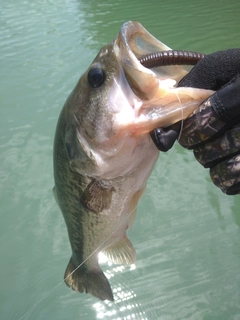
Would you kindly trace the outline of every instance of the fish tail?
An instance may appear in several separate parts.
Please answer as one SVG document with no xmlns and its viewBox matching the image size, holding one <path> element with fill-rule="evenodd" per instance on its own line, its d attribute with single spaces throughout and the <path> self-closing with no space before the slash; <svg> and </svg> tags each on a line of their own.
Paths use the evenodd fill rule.
<svg viewBox="0 0 240 320">
<path fill-rule="evenodd" d="M 114 300 L 112 291 L 109 283 L 106 277 L 100 268 L 97 270 L 87 270 L 84 266 L 80 267 L 76 270 L 76 267 L 71 258 L 67 267 L 64 275 L 64 279 L 65 283 L 75 291 L 89 293 L 98 298 L 102 300 L 108 300 L 112 301 Z"/>
</svg>

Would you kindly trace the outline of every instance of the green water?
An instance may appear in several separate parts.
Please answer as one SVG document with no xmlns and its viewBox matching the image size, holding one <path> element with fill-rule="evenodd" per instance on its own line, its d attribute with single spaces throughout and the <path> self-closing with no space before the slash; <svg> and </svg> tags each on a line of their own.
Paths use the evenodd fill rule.
<svg viewBox="0 0 240 320">
<path fill-rule="evenodd" d="M 78 79 L 102 46 L 111 41 L 117 34 L 123 22 L 130 20 L 138 20 L 153 34 L 172 48 L 194 50 L 208 53 L 227 48 L 239 47 L 240 25 L 240 1 L 207 0 L 197 1 L 159 1 L 113 0 L 103 1 L 69 0 L 29 1 L 1 0 L 0 16 L 0 185 L 1 220 L 0 225 L 0 320 L 39 319 L 154 319 L 169 320 L 173 319 L 212 320 L 240 319 L 240 198 L 223 195 L 210 181 L 207 170 L 203 169 L 194 159 L 192 153 L 176 145 L 172 151 L 161 155 L 148 184 L 147 190 L 139 204 L 136 220 L 128 235 L 137 250 L 137 261 L 135 267 L 126 267 L 103 264 L 103 269 L 108 274 L 116 299 L 116 303 L 102 302 L 88 295 L 73 293 L 62 281 L 65 268 L 71 253 L 65 223 L 52 195 L 53 180 L 52 157 L 53 137 L 58 116 L 62 105 Z"/>
</svg>

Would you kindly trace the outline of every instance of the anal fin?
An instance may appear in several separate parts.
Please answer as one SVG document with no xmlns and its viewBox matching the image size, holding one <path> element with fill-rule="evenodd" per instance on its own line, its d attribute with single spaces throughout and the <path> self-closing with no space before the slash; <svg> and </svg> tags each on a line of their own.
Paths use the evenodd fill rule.
<svg viewBox="0 0 240 320">
<path fill-rule="evenodd" d="M 131 264 L 135 263 L 136 257 L 136 252 L 132 244 L 129 239 L 125 235 L 119 242 L 112 246 L 105 249 L 103 252 L 107 257 L 109 260 L 116 264 Z"/>
</svg>

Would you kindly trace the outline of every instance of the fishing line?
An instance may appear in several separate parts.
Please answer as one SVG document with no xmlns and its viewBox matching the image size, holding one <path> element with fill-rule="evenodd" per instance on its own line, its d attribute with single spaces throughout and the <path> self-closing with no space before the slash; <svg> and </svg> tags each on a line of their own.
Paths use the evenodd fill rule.
<svg viewBox="0 0 240 320">
<path fill-rule="evenodd" d="M 57 284 L 54 288 L 50 290 L 51 291 L 47 293 L 46 296 L 45 296 L 42 298 L 37 302 L 27 311 L 18 319 L 20 320 L 24 319 L 25 315 L 26 316 L 32 311 L 44 300 L 48 297 L 49 297 L 51 293 L 57 289 L 64 281 L 63 279 L 61 282 Z"/>
<path fill-rule="evenodd" d="M 180 98 L 177 92 L 174 92 L 174 93 L 176 96 L 180 104 L 181 109 L 181 113 L 182 117 L 181 115 L 180 129 L 177 139 L 178 142 L 181 137 L 182 132 L 183 128 L 183 122 L 184 118 L 183 120 L 184 115 L 183 110 L 183 106 Z M 176 149 L 172 149 L 170 154 L 165 164 L 160 172 L 159 178 L 160 177 L 161 177 L 164 171 L 171 160 L 176 151 Z"/>
<path fill-rule="evenodd" d="M 177 98 L 180 104 L 181 108 L 181 113 L 182 115 L 180 125 L 181 123 L 180 128 L 180 130 L 178 136 L 177 141 L 179 141 L 181 137 L 183 128 L 183 116 L 184 118 L 183 110 L 183 106 L 181 102 L 181 100 L 177 92 L 175 92 Z"/>
<path fill-rule="evenodd" d="M 114 233 L 118 230 L 137 208 L 137 204 L 125 217 L 120 224 L 117 225 L 117 226 L 110 234 L 94 251 L 80 264 L 66 277 L 61 281 L 42 298 L 37 302 L 26 312 L 18 319 L 21 320 L 25 318 L 25 316 L 26 316 L 32 311 L 43 301 L 53 293 L 58 287 L 64 283 L 66 279 L 67 279 L 75 272 L 86 262 L 87 262 L 89 258 L 95 254 L 101 247 L 101 246 L 105 244 Z M 160 178 L 173 156 L 175 152 L 175 150 L 173 149 L 164 166 L 159 175 Z"/>
<path fill-rule="evenodd" d="M 101 247 L 103 245 L 108 241 L 111 237 L 126 221 L 137 208 L 137 204 L 125 217 L 109 235 L 93 252 L 66 277 L 61 281 L 52 289 L 42 298 L 37 302 L 27 311 L 18 319 L 21 320 L 23 319 L 32 311 L 43 301 L 53 293 L 58 287 L 64 283 L 66 279 L 67 279 L 75 272 L 86 262 L 87 262 L 89 258 L 93 256 Z M 183 127 L 183 107 L 179 95 L 175 92 L 177 98 L 179 102 L 181 107 L 181 111 L 182 115 L 180 131 L 177 140 L 179 140 L 181 136 Z M 163 173 L 173 156 L 175 152 L 175 149 L 173 149 L 161 171 L 160 170 L 159 178 L 161 177 Z"/>
<path fill-rule="evenodd" d="M 132 212 L 131 210 L 122 221 L 121 223 L 117 225 L 117 226 L 110 234 L 94 251 L 80 264 L 66 277 L 60 282 L 52 289 L 42 298 L 37 302 L 26 312 L 17 320 L 21 320 L 32 311 L 43 301 L 53 293 L 60 285 L 64 283 L 66 279 L 67 279 L 76 271 L 93 255 L 101 248 L 101 246 L 105 244 L 109 239 L 122 225 L 129 217 L 134 211 L 137 207 L 137 205 L 133 208 Z"/>
</svg>

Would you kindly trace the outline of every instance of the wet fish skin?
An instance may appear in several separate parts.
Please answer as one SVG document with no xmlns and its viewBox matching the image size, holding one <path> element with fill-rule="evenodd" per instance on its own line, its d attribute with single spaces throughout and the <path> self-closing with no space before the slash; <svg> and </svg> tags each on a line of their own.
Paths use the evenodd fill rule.
<svg viewBox="0 0 240 320">
<path fill-rule="evenodd" d="M 144 139 L 145 143 L 141 142 L 144 150 L 149 151 L 153 158 L 148 161 L 147 168 L 151 167 L 147 171 L 143 162 L 134 170 L 130 172 L 127 176 L 119 177 L 109 180 L 91 177 L 77 172 L 74 160 L 79 161 L 74 158 L 72 164 L 69 157 L 69 153 L 66 147 L 66 128 L 69 128 L 68 123 L 68 115 L 71 104 L 74 100 L 72 95 L 66 103 L 60 116 L 56 131 L 54 147 L 54 160 L 55 194 L 65 220 L 73 253 L 68 265 L 64 276 L 66 284 L 76 291 L 89 293 L 97 297 L 102 300 L 113 300 L 113 294 L 107 279 L 101 270 L 98 263 L 98 253 L 103 250 L 109 248 L 104 252 L 113 262 L 128 264 L 134 263 L 136 256 L 134 248 L 126 236 L 126 230 L 134 218 L 136 205 L 139 198 L 143 192 L 145 185 L 140 184 L 138 180 L 147 180 L 151 170 L 158 156 L 158 152 L 153 145 L 148 136 Z M 96 164 L 94 160 L 89 158 L 86 165 L 92 167 Z M 79 264 L 81 267 L 77 271 L 73 272 Z M 118 228 L 116 232 L 111 238 L 111 234 Z M 110 249 L 117 243 L 116 249 Z M 129 218 L 126 215 L 133 211 Z M 144 172 L 145 178 L 143 179 L 143 175 L 140 171 Z"/>
<path fill-rule="evenodd" d="M 142 67 L 138 61 L 138 57 L 153 50 L 164 50 L 168 48 L 155 39 L 139 24 L 135 22 L 129 22 L 123 26 L 118 36 L 113 42 L 102 48 L 88 69 L 81 77 L 76 86 L 68 98 L 60 114 L 56 130 L 54 144 L 54 177 L 55 181 L 54 194 L 65 220 L 72 250 L 72 255 L 64 276 L 66 284 L 76 291 L 89 293 L 102 300 L 113 300 L 113 294 L 109 283 L 98 263 L 98 255 L 102 250 L 112 262 L 123 264 L 133 264 L 136 258 L 136 254 L 133 246 L 126 236 L 126 231 L 134 220 L 138 201 L 144 191 L 148 179 L 157 160 L 159 154 L 148 133 L 153 126 L 170 125 L 169 121 L 179 121 L 177 117 L 171 117 L 166 121 L 159 110 L 169 104 L 171 112 L 179 101 L 171 90 L 160 85 L 161 71 L 155 72 Z M 187 71 L 183 68 L 171 67 L 164 70 L 164 77 L 169 76 L 170 80 L 181 78 Z M 190 99 L 188 92 L 183 90 L 183 96 L 188 103 Z M 143 48 L 139 47 L 136 40 L 139 36 L 143 43 Z M 194 100 L 204 99 L 208 93 L 201 94 Z"/>
</svg>

